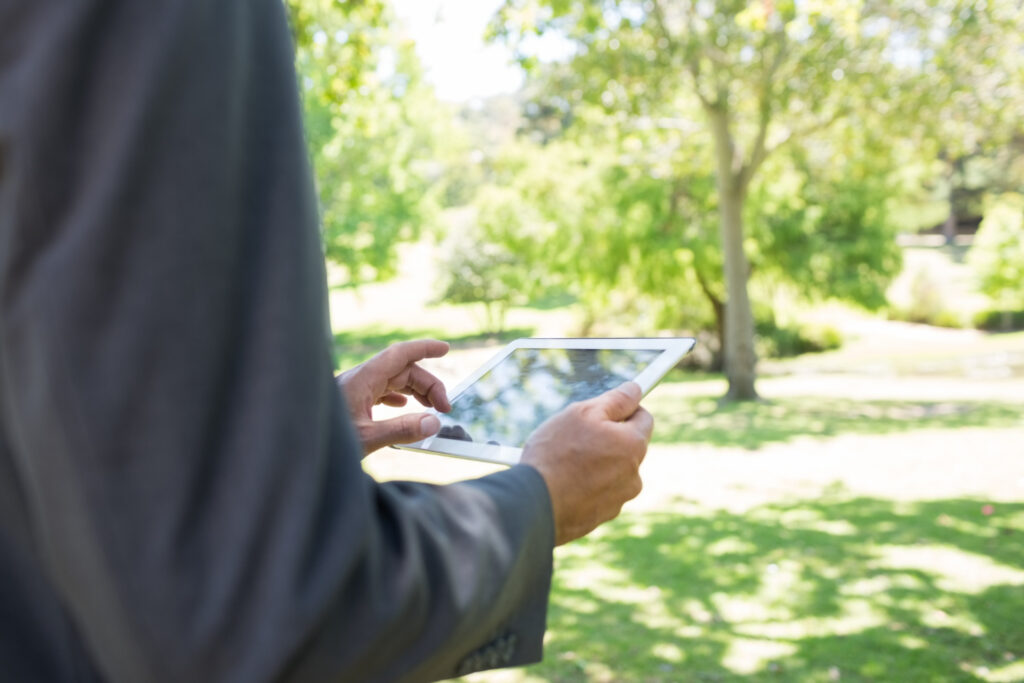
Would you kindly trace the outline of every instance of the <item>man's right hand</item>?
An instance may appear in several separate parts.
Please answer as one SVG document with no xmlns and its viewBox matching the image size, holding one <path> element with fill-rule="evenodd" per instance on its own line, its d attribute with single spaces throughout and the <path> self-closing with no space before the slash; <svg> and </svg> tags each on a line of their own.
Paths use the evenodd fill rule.
<svg viewBox="0 0 1024 683">
<path fill-rule="evenodd" d="M 638 495 L 642 487 L 638 469 L 646 453 L 653 427 L 653 417 L 638 404 L 643 394 L 637 384 L 628 382 L 593 399 L 572 404 L 540 426 L 530 437 L 525 445 L 521 462 L 535 467 L 546 480 L 554 514 L 556 546 L 586 535 L 600 524 L 617 517 L 624 503 Z"/>
</svg>

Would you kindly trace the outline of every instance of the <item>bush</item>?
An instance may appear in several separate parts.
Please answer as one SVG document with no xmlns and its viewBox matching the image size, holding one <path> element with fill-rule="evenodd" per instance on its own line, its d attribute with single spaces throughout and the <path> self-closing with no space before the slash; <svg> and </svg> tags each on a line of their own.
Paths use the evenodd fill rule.
<svg viewBox="0 0 1024 683">
<path fill-rule="evenodd" d="M 892 305 L 887 311 L 887 317 L 891 320 L 951 328 L 961 328 L 965 325 L 960 315 L 946 308 L 943 298 L 943 281 L 933 272 L 925 267 L 914 272 L 907 300 Z"/>
<path fill-rule="evenodd" d="M 977 313 L 974 319 L 974 326 L 979 329 L 989 331 L 1004 331 L 1024 330 L 1024 310 L 987 310 Z"/>
<path fill-rule="evenodd" d="M 978 275 L 981 291 L 990 297 L 994 307 L 1002 311 L 1015 311 L 1024 307 L 1024 196 L 1009 194 L 996 199 L 987 209 L 968 257 L 969 262 Z"/>
<path fill-rule="evenodd" d="M 756 330 L 758 355 L 765 358 L 781 358 L 836 349 L 842 345 L 842 335 L 836 328 L 826 325 L 792 325 L 780 326 L 772 319 L 764 319 L 756 322 Z"/>
<path fill-rule="evenodd" d="M 477 303 L 482 305 L 485 313 L 484 330 L 489 333 L 499 333 L 504 330 L 506 314 L 511 306 L 524 304 L 527 300 L 529 269 L 518 256 L 500 245 L 484 241 L 476 234 L 463 235 L 463 240 L 443 245 L 444 255 L 441 260 L 442 293 L 440 297 L 443 302 L 460 304 Z"/>
<path fill-rule="evenodd" d="M 893 306 L 886 311 L 888 320 L 914 323 L 946 328 L 959 329 L 963 328 L 965 324 L 963 317 L 959 314 L 947 309 L 941 308 L 930 312 L 923 316 L 919 310 L 897 306 Z"/>
<path fill-rule="evenodd" d="M 949 310 L 942 310 L 932 318 L 930 324 L 940 327 L 956 329 L 960 329 L 964 327 L 964 322 L 962 316 Z"/>
</svg>

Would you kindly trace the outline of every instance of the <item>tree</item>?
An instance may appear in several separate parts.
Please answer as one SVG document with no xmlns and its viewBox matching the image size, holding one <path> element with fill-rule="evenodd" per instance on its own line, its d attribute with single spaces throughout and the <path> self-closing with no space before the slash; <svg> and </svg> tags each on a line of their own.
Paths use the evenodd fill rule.
<svg viewBox="0 0 1024 683">
<path fill-rule="evenodd" d="M 914 138 L 927 158 L 938 160 L 938 170 L 933 181 L 947 206 L 943 230 L 948 242 L 955 236 L 959 219 L 979 214 L 986 193 L 1020 190 L 1007 181 L 1024 132 L 1020 119 L 1024 106 L 1024 53 L 1020 48 L 1020 37 L 1024 31 L 1024 12 L 1017 0 L 993 0 L 983 3 L 963 1 L 936 3 L 929 0 L 906 0 L 890 11 L 897 16 L 904 53 L 920 63 L 921 78 L 906 81 L 899 103 L 904 135 Z"/>
<path fill-rule="evenodd" d="M 488 185 L 479 192 L 475 206 L 469 207 L 468 220 L 461 225 L 451 225 L 441 249 L 442 300 L 451 303 L 479 303 L 484 307 L 486 333 L 495 334 L 504 332 L 507 310 L 514 305 L 524 305 L 543 288 L 542 281 L 534 271 L 526 253 L 501 237 L 523 227 L 522 205 L 518 203 L 512 190 Z"/>
<path fill-rule="evenodd" d="M 396 243 L 416 238 L 435 215 L 438 191 L 434 181 L 441 172 L 433 153 L 450 117 L 423 82 L 412 44 L 399 38 L 391 28 L 392 18 L 382 0 L 343 3 L 332 0 L 288 0 L 304 109 L 306 136 L 316 178 L 326 255 L 349 286 L 386 277 L 393 273 Z"/>
<path fill-rule="evenodd" d="M 711 146 L 685 131 L 654 127 L 621 126 L 608 114 L 582 105 L 574 110 L 576 124 L 547 143 L 532 142 L 531 133 L 499 154 L 491 164 L 502 200 L 500 213 L 491 209 L 484 214 L 494 216 L 486 235 L 511 253 L 527 255 L 532 279 L 547 278 L 548 282 L 573 294 L 585 310 L 584 328 L 614 312 L 627 319 L 633 329 L 713 330 L 719 345 L 707 344 L 711 351 L 721 347 L 725 303 Z M 773 315 L 764 298 L 784 287 L 806 301 L 839 297 L 874 309 L 885 304 L 885 290 L 902 265 L 893 224 L 886 209 L 895 188 L 890 176 L 894 165 L 891 146 L 868 127 L 843 123 L 827 136 L 804 140 L 766 162 L 767 179 L 753 184 L 747 208 L 753 246 L 749 247 L 753 293 L 763 297 L 759 312 L 762 329 Z"/>
<path fill-rule="evenodd" d="M 494 24 L 495 34 L 515 42 L 526 64 L 531 64 L 532 34 L 550 34 L 576 46 L 568 65 L 577 78 L 570 92 L 630 119 L 659 121 L 683 127 L 693 122 L 693 109 L 699 110 L 713 145 L 714 178 L 725 289 L 725 353 L 730 399 L 756 398 L 752 311 L 747 286 L 751 271 L 748 227 L 750 190 L 766 160 L 780 149 L 808 137 L 856 111 L 869 120 L 887 88 L 899 86 L 900 73 L 889 53 L 898 26 L 863 3 L 784 2 L 731 0 L 727 2 L 606 0 L 602 2 L 558 0 L 506 0 Z"/>
</svg>

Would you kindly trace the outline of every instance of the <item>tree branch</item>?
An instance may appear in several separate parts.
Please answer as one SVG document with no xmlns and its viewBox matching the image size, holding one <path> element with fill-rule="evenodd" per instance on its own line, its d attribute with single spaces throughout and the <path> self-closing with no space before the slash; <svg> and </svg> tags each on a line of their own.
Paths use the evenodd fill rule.
<svg viewBox="0 0 1024 683">
<path fill-rule="evenodd" d="M 683 58 L 687 69 L 693 80 L 693 90 L 704 107 L 710 107 L 713 103 L 704 93 L 701 85 L 702 81 L 699 54 L 689 54 L 684 50 Z M 654 0 L 652 13 L 661 36 L 669 43 L 669 49 L 674 53 L 681 47 L 668 29 L 664 9 L 662 5 L 662 0 Z M 692 20 L 692 11 L 686 11 L 687 30 L 691 36 L 695 34 L 695 29 Z"/>
<path fill-rule="evenodd" d="M 850 112 L 847 108 L 839 107 L 832 115 L 796 130 L 791 130 L 786 137 L 766 150 L 765 157 L 769 156 L 793 140 L 804 137 L 813 133 L 827 128 Z"/>
<path fill-rule="evenodd" d="M 787 46 L 784 32 L 779 32 L 779 45 L 770 63 L 764 70 L 762 75 L 760 93 L 758 130 L 751 151 L 750 158 L 742 167 L 739 174 L 739 181 L 741 188 L 745 189 L 760 166 L 771 152 L 766 147 L 768 128 L 771 122 L 772 112 L 772 94 L 775 77 L 783 61 Z"/>
</svg>

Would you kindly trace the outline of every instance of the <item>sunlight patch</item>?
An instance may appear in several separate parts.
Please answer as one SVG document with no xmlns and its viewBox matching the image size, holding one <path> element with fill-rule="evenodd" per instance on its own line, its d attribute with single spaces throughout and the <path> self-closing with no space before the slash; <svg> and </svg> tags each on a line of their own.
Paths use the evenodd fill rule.
<svg viewBox="0 0 1024 683">
<path fill-rule="evenodd" d="M 902 634 L 897 639 L 898 644 L 907 650 L 921 650 L 929 648 L 929 643 L 922 638 L 909 634 Z"/>
<path fill-rule="evenodd" d="M 974 670 L 975 674 L 984 680 L 993 683 L 1015 683 L 1020 681 L 1024 681 L 1024 660 L 1020 660 L 1007 665 L 993 669 L 989 669 L 985 667 L 980 667 Z"/>
<path fill-rule="evenodd" d="M 760 623 L 740 623 L 735 626 L 735 632 L 749 636 L 786 640 L 798 640 L 809 637 L 842 636 L 856 634 L 888 623 L 888 617 L 866 600 L 848 600 L 843 603 L 841 615 L 830 617 L 783 620 L 766 620 Z"/>
<path fill-rule="evenodd" d="M 877 550 L 879 558 L 872 566 L 890 569 L 914 570 L 937 576 L 937 586 L 944 591 L 978 593 L 999 584 L 1024 584 L 1024 572 L 997 562 L 988 557 L 945 546 L 932 545 L 928 546 L 879 546 Z"/>
<path fill-rule="evenodd" d="M 845 520 L 822 520 L 808 526 L 808 528 L 826 533 L 831 535 L 842 536 L 852 536 L 858 534 L 858 529 L 851 523 Z"/>
<path fill-rule="evenodd" d="M 774 659 L 790 656 L 796 653 L 798 647 L 791 643 L 779 642 L 767 640 L 757 640 L 742 638 L 735 638 L 730 641 L 728 650 L 723 659 L 723 665 L 732 671 L 739 674 L 752 674 L 764 668 L 765 664 Z"/>
<path fill-rule="evenodd" d="M 561 573 L 561 582 L 567 589 L 591 590 L 598 586 L 605 587 L 616 587 L 630 584 L 630 577 L 623 570 L 596 563 L 591 563 L 569 570 L 563 569 Z"/>
<path fill-rule="evenodd" d="M 950 629 L 959 631 L 978 638 L 986 633 L 983 626 L 973 619 L 961 613 L 951 612 L 935 608 L 937 609 L 927 609 L 921 612 L 921 624 L 933 629 Z"/>
<path fill-rule="evenodd" d="M 684 652 L 676 645 L 671 643 L 657 643 L 652 647 L 651 651 L 653 655 L 663 660 L 676 663 L 684 661 L 685 656 Z"/>
<path fill-rule="evenodd" d="M 578 595 L 561 593 L 558 597 L 558 601 L 561 606 L 571 611 L 572 614 L 593 614 L 599 611 L 602 605 L 595 600 L 588 597 L 582 597 Z"/>
<path fill-rule="evenodd" d="M 652 630 L 658 631 L 676 629 L 683 623 L 679 616 L 670 612 L 664 601 L 660 597 L 647 601 L 639 606 L 633 617 L 634 621 Z M 698 635 L 702 634 L 698 629 Z"/>
<path fill-rule="evenodd" d="M 906 591 L 924 591 L 928 590 L 921 579 L 916 576 L 905 574 L 891 574 L 874 575 L 873 577 L 849 581 L 840 587 L 840 594 L 847 596 L 871 597 L 877 600 L 879 596 L 885 596 L 895 589 L 900 589 Z M 891 604 L 890 600 L 885 604 Z"/>
<path fill-rule="evenodd" d="M 755 554 L 758 550 L 756 545 L 749 541 L 742 540 L 735 537 L 727 537 L 719 540 L 707 546 L 704 551 L 706 554 L 714 556 L 732 554 Z"/>
</svg>

